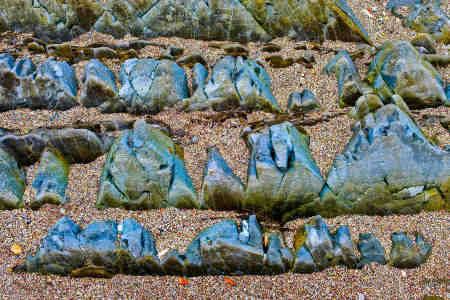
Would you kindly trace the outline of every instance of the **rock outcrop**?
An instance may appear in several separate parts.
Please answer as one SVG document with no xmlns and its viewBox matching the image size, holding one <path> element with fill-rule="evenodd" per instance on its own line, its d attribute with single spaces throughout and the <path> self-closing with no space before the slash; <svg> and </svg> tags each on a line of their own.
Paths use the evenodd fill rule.
<svg viewBox="0 0 450 300">
<path fill-rule="evenodd" d="M 121 207 L 131 209 L 145 209 L 171 206 L 181 208 L 199 208 L 203 206 L 197 199 L 197 194 L 191 180 L 184 167 L 184 163 L 179 156 L 179 149 L 163 131 L 147 123 L 142 118 L 135 122 L 132 130 L 125 130 L 115 141 L 110 150 L 101 176 L 97 201 L 97 207 Z"/>
<path fill-rule="evenodd" d="M 424 239 L 423 235 L 417 232 L 415 234 L 416 239 L 415 244 L 411 241 L 405 232 L 396 232 L 391 235 L 392 243 L 392 247 L 390 255 L 390 259 L 389 263 L 393 266 L 400 268 L 414 268 L 425 262 L 431 254 L 432 246 L 428 243 Z"/>
</svg>

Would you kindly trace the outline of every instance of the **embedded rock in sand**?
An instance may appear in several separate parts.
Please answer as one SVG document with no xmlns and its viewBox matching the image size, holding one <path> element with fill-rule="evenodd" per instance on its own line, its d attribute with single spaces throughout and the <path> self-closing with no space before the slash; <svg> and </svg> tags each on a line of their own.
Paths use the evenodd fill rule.
<svg viewBox="0 0 450 300">
<path fill-rule="evenodd" d="M 164 207 L 193 208 L 199 208 L 203 206 L 197 199 L 197 193 L 185 168 L 184 163 L 177 155 L 178 149 L 169 137 L 161 130 L 146 123 L 142 118 L 135 122 L 132 130 L 126 130 L 117 138 L 109 151 L 100 181 L 97 203 L 97 207 L 121 207 L 131 209 L 144 209 Z"/>
<path fill-rule="evenodd" d="M 386 257 L 385 250 L 382 246 L 378 239 L 371 233 L 365 233 L 359 235 L 359 240 L 357 246 L 359 251 L 361 255 L 360 264 L 362 265 L 369 264 L 373 262 L 376 262 L 380 264 L 386 264 Z"/>
<path fill-rule="evenodd" d="M 20 166 L 14 157 L 0 147 L 0 209 L 12 209 L 19 208 L 23 206 L 23 196 L 25 189 L 26 180 L 26 176 L 24 168 Z"/>
<path fill-rule="evenodd" d="M 298 131 L 289 121 L 284 123 L 272 126 L 250 134 L 247 139 L 251 154 L 248 169 L 247 195 L 244 208 L 256 211 L 261 210 L 277 219 L 287 220 L 296 216 L 310 213 L 310 206 L 313 201 L 319 198 L 319 194 L 322 189 L 324 182 L 319 170 L 309 150 L 309 137 L 304 133 Z"/>
<path fill-rule="evenodd" d="M 280 113 L 281 109 L 272 93 L 272 86 L 270 77 L 264 68 L 251 59 L 245 59 L 240 56 L 236 58 L 230 56 L 226 56 L 220 60 L 214 65 L 211 77 L 208 83 L 205 82 L 208 76 L 208 71 L 201 65 L 197 63 L 194 67 L 194 83 L 195 91 L 192 97 L 183 100 L 183 110 L 192 111 L 210 109 L 219 111 L 242 108 L 241 109 L 250 111 L 259 110 L 276 113 Z"/>
<path fill-rule="evenodd" d="M 296 92 L 289 95 L 288 102 L 288 111 L 291 112 L 298 113 L 302 113 L 311 111 L 316 110 L 320 108 L 320 104 L 313 93 L 310 90 L 306 89 L 301 92 Z"/>
<path fill-rule="evenodd" d="M 375 112 L 367 114 L 363 119 L 357 122 L 353 129 L 354 134 L 342 153 L 337 155 L 327 176 L 326 187 L 322 193 L 321 200 L 315 203 L 315 212 L 327 216 L 351 213 L 377 215 L 415 213 L 427 207 L 427 203 L 433 197 L 424 197 L 426 191 L 435 188 L 441 193 L 445 201 L 450 201 L 450 154 L 430 142 L 411 118 L 396 105 L 390 104 L 382 107 Z"/>
<path fill-rule="evenodd" d="M 396 232 L 391 235 L 392 242 L 392 246 L 389 263 L 393 266 L 399 268 L 414 268 L 426 262 L 431 253 L 432 247 L 429 243 L 426 242 L 422 234 L 415 232 L 416 241 L 415 245 L 409 238 L 405 232 Z"/>
</svg>

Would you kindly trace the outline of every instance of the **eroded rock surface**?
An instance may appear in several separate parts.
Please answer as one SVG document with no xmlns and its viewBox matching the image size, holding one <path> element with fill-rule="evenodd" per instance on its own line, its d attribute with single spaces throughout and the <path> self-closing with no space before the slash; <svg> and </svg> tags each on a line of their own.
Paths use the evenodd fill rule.
<svg viewBox="0 0 450 300">
<path fill-rule="evenodd" d="M 26 178 L 25 169 L 21 166 L 18 163 L 14 157 L 0 147 L 0 178 L 3 178 L 0 181 L 0 209 L 12 209 L 19 208 L 23 206 L 23 195 L 25 190 Z"/>
<path fill-rule="evenodd" d="M 396 232 L 391 235 L 392 243 L 392 247 L 390 255 L 390 264 L 398 268 L 414 268 L 426 262 L 426 261 L 431 254 L 432 246 L 428 243 L 424 239 L 423 235 L 417 232 L 415 234 L 416 239 L 415 244 L 411 241 L 405 232 Z"/>
</svg>

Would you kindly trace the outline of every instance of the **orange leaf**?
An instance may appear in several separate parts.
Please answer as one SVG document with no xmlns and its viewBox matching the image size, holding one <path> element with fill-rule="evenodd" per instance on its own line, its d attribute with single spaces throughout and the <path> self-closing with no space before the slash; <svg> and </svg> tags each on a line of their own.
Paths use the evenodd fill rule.
<svg viewBox="0 0 450 300">
<path fill-rule="evenodd" d="M 21 249 L 20 245 L 15 244 L 13 245 L 12 245 L 10 249 L 14 254 L 19 255 L 22 253 L 22 249 Z"/>
<path fill-rule="evenodd" d="M 224 280 L 226 282 L 231 286 L 234 286 L 235 284 L 235 283 L 231 278 L 225 277 Z"/>
<path fill-rule="evenodd" d="M 178 277 L 178 280 L 181 285 L 186 286 L 188 285 L 188 280 L 185 279 L 181 277 Z"/>
</svg>

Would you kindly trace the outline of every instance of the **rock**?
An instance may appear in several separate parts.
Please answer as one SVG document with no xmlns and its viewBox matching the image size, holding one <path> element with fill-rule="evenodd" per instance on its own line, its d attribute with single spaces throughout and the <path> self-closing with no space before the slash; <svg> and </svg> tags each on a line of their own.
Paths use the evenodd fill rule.
<svg viewBox="0 0 450 300">
<path fill-rule="evenodd" d="M 161 265 L 163 269 L 165 274 L 170 275 L 180 275 L 185 273 L 184 268 L 185 259 L 184 255 L 179 254 L 177 250 L 172 250 L 161 261 Z"/>
<path fill-rule="evenodd" d="M 105 102 L 101 106 L 102 111 L 110 113 L 115 112 L 127 112 L 137 114 L 154 114 L 174 105 L 183 99 L 188 97 L 188 92 L 186 73 L 175 62 L 168 60 L 157 61 L 152 59 L 129 59 L 121 66 L 120 77 L 121 88 L 119 93 L 120 99 Z"/>
<path fill-rule="evenodd" d="M 342 50 L 328 63 L 324 70 L 329 76 L 332 72 L 336 75 L 338 82 L 338 91 L 339 103 L 340 107 L 349 106 L 353 106 L 356 102 L 359 97 L 363 94 L 364 87 L 358 72 L 354 64 L 346 50 Z"/>
<path fill-rule="evenodd" d="M 36 42 L 32 42 L 28 44 L 27 47 L 30 52 L 34 54 L 39 54 L 44 53 L 46 52 L 45 47 Z"/>
<path fill-rule="evenodd" d="M 387 90 L 386 94 L 399 94 L 410 108 L 416 108 L 433 107 L 441 105 L 450 105 L 450 101 L 446 98 L 442 80 L 439 74 L 417 51 L 409 42 L 403 41 L 392 41 L 384 43 L 378 51 L 376 56 L 370 66 L 367 76 L 367 80 L 377 91 L 382 90 Z M 383 101 L 386 97 L 384 92 L 378 92 Z"/>
<path fill-rule="evenodd" d="M 297 58 L 296 62 L 302 64 L 307 68 L 313 68 L 313 64 L 316 62 L 313 54 L 307 53 L 309 54 L 305 54 Z"/>
<path fill-rule="evenodd" d="M 60 153 L 48 151 L 44 151 L 40 160 L 39 168 L 32 185 L 35 192 L 35 197 L 31 202 L 30 206 L 34 209 L 38 209 L 43 205 L 47 203 L 58 205 L 65 204 L 68 200 L 65 194 L 65 190 L 68 184 L 69 168 L 69 164 Z"/>
<path fill-rule="evenodd" d="M 445 44 L 450 44 L 450 21 L 444 9 L 441 9 L 441 1 L 430 1 L 420 0 L 414 1 L 410 0 L 406 1 L 396 0 L 391 0 L 386 4 L 386 8 L 391 10 L 393 15 L 400 18 L 404 27 L 410 28 L 417 32 L 426 33 L 431 34 L 433 38 Z M 405 6 L 406 6 L 410 9 L 409 14 L 405 17 L 398 13 L 398 9 Z"/>
<path fill-rule="evenodd" d="M 174 60 L 175 60 L 180 56 L 183 54 L 184 50 L 183 48 L 174 47 L 170 46 L 162 57 L 163 58 Z"/>
<path fill-rule="evenodd" d="M 34 134 L 30 134 L 19 136 L 7 133 L 0 137 L 0 146 L 11 155 L 12 155 L 21 166 L 26 166 L 31 165 L 38 161 L 47 143 L 39 136 Z"/>
<path fill-rule="evenodd" d="M 423 196 L 423 201 L 427 203 L 423 208 L 427 211 L 437 211 L 441 210 L 448 209 L 450 208 L 450 202 L 448 203 L 443 199 L 439 191 L 435 188 L 433 188 L 422 193 L 422 194 L 418 197 Z"/>
<path fill-rule="evenodd" d="M 291 57 L 283 58 L 282 55 L 278 54 L 275 54 L 265 57 L 265 61 L 269 62 L 270 66 L 274 68 L 283 68 L 288 67 L 294 64 L 295 62 L 295 60 Z"/>
<path fill-rule="evenodd" d="M 130 129 L 132 128 L 135 121 L 135 120 L 107 120 L 102 122 L 102 125 L 104 129 L 104 131 L 121 131 L 125 129 Z"/>
<path fill-rule="evenodd" d="M 392 243 L 392 247 L 391 251 L 389 264 L 395 267 L 400 268 L 413 268 L 417 267 L 421 264 L 425 263 L 428 258 L 431 254 L 432 246 L 426 242 L 422 234 L 415 232 L 416 241 L 415 246 L 406 234 L 405 232 L 396 232 L 391 235 Z"/>
<path fill-rule="evenodd" d="M 172 206 L 180 208 L 199 208 L 204 205 L 197 200 L 197 194 L 190 178 L 185 169 L 183 161 L 176 155 L 178 151 L 175 145 L 168 136 L 158 129 L 146 123 L 142 118 L 135 122 L 132 130 L 125 130 L 115 141 L 110 150 L 101 176 L 97 204 L 98 208 L 113 207 L 120 207 L 128 209 L 146 209 Z"/>
<path fill-rule="evenodd" d="M 0 178 L 3 178 L 0 182 L 0 210 L 10 209 L 14 209 L 18 208 L 23 207 L 23 196 L 25 189 L 26 180 L 26 176 L 24 168 L 19 165 L 15 158 L 0 147 Z"/>
<path fill-rule="evenodd" d="M 273 43 L 265 43 L 262 48 L 261 50 L 265 52 L 277 52 L 281 51 L 282 47 L 278 45 Z"/>
<path fill-rule="evenodd" d="M 119 92 L 116 83 L 116 79 L 114 73 L 97 59 L 92 59 L 87 65 L 82 80 L 82 94 L 80 100 L 85 107 L 95 107 L 107 102 L 118 102 Z"/>
<path fill-rule="evenodd" d="M 317 100 L 314 94 L 308 89 L 304 89 L 301 93 L 297 92 L 290 94 L 288 100 L 288 111 L 292 113 L 303 113 L 312 111 L 320 108 L 320 104 Z"/>
<path fill-rule="evenodd" d="M 304 215 L 306 206 L 318 197 L 323 185 L 323 180 L 316 164 L 309 150 L 309 137 L 305 134 L 296 130 L 290 122 L 285 122 L 250 134 L 246 139 L 251 153 L 248 170 L 247 196 L 244 208 L 254 211 L 263 211 L 275 218 L 285 221 L 298 215 Z"/>
<path fill-rule="evenodd" d="M 99 59 L 103 59 L 108 58 L 110 59 L 119 57 L 116 51 L 108 47 L 99 47 L 97 48 L 92 49 L 93 54 L 93 58 Z"/>
<path fill-rule="evenodd" d="M 274 113 L 281 112 L 281 109 L 273 95 L 271 89 L 272 88 L 270 78 L 264 68 L 251 59 L 246 60 L 241 57 L 235 58 L 227 56 L 216 62 L 209 82 L 204 84 L 208 74 L 206 70 L 198 65 L 194 71 L 194 84 L 197 88 L 191 97 L 183 100 L 182 110 L 190 111 L 201 110 L 211 108 L 216 111 L 221 111 L 239 108 L 250 111 L 257 110 L 262 110 Z"/>
<path fill-rule="evenodd" d="M 365 233 L 359 235 L 359 240 L 357 246 L 359 251 L 361 255 L 360 264 L 362 265 L 369 264 L 373 262 L 376 262 L 383 265 L 386 264 L 386 257 L 385 250 L 382 246 L 377 238 L 371 233 Z"/>
<path fill-rule="evenodd" d="M 425 54 L 422 56 L 424 60 L 428 61 L 430 63 L 435 65 L 446 66 L 450 64 L 450 55 L 445 55 L 429 54 Z"/>
<path fill-rule="evenodd" d="M 201 54 L 191 54 L 193 55 L 189 55 L 182 58 L 177 61 L 177 64 L 181 66 L 186 66 L 190 68 L 191 68 L 198 63 L 202 64 L 205 68 L 208 68 L 208 64 L 207 63 Z"/>
<path fill-rule="evenodd" d="M 430 34 L 425 33 L 423 34 L 419 34 L 414 38 L 411 40 L 411 44 L 416 48 L 421 47 L 425 49 L 426 49 L 427 53 L 430 54 L 435 54 L 437 53 L 436 49 L 435 44 Z"/>
<path fill-rule="evenodd" d="M 377 95 L 373 94 L 366 94 L 358 98 L 354 107 L 355 113 L 358 119 L 363 119 L 367 114 L 376 112 L 376 111 L 384 105 L 380 98 Z"/>
<path fill-rule="evenodd" d="M 226 162 L 221 156 L 217 147 L 208 149 L 208 159 L 203 176 L 201 196 L 201 202 L 204 202 L 210 209 L 219 210 L 239 210 L 244 202 L 245 196 L 245 188 L 240 179 L 235 175 Z"/>
<path fill-rule="evenodd" d="M 323 219 L 319 215 L 309 219 L 305 225 L 299 227 L 294 238 L 294 248 L 296 252 L 296 260 L 294 263 L 294 272 L 303 273 L 311 273 L 318 270 L 323 270 L 333 265 L 342 264 L 354 268 L 358 266 L 359 260 L 353 249 L 353 244 L 348 227 L 344 226 L 339 228 L 335 234 L 331 235 Z"/>
<path fill-rule="evenodd" d="M 450 116 L 445 116 L 447 117 L 443 116 L 445 117 L 439 118 L 440 123 L 445 129 L 450 130 Z"/>
<path fill-rule="evenodd" d="M 307 45 L 302 44 L 294 46 L 294 49 L 297 50 L 305 50 L 309 49 L 307 47 Z"/>
<path fill-rule="evenodd" d="M 240 44 L 232 43 L 228 44 L 226 44 L 222 46 L 222 48 L 224 51 L 226 56 L 238 57 L 240 56 L 246 59 L 248 56 L 249 52 L 248 48 Z"/>
<path fill-rule="evenodd" d="M 109 137 L 105 135 L 98 135 L 87 129 L 64 128 L 65 129 L 40 129 L 32 132 L 45 141 L 47 147 L 57 150 L 70 164 L 77 163 L 88 163 L 93 161 L 107 152 L 109 149 L 111 141 Z"/>
<path fill-rule="evenodd" d="M 329 216 L 349 213 L 386 215 L 387 214 L 407 214 L 419 212 L 426 204 L 422 200 L 401 191 L 411 187 L 424 186 L 437 188 L 443 194 L 446 199 L 450 196 L 450 155 L 430 142 L 411 118 L 393 103 L 382 107 L 375 112 L 367 114 L 361 121 L 357 122 L 353 129 L 353 137 L 346 146 L 342 154 L 336 155 L 332 166 L 327 176 L 327 187 L 330 191 L 322 191 L 322 200 L 317 203 L 316 212 Z"/>
<path fill-rule="evenodd" d="M 58 62 L 51 58 L 36 68 L 29 58 L 20 60 L 14 63 L 14 58 L 8 54 L 0 54 L 0 111 L 5 111 L 19 108 L 42 109 L 51 109 L 66 110 L 79 104 L 76 102 L 77 88 L 77 83 L 74 70 L 65 62 Z"/>
</svg>

